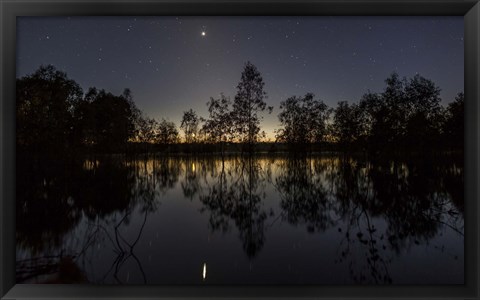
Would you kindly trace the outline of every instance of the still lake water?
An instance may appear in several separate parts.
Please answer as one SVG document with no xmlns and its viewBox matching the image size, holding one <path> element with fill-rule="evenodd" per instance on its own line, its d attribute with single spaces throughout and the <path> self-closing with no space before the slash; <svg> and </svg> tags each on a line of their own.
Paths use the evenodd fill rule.
<svg viewBox="0 0 480 300">
<path fill-rule="evenodd" d="M 292 158 L 285 155 L 258 156 L 254 158 L 227 157 L 224 162 L 217 156 L 165 157 L 126 159 L 120 156 L 101 156 L 89 159 L 62 160 L 46 159 L 18 159 L 17 167 L 17 282 L 35 283 L 56 282 L 82 282 L 106 284 L 433 284 L 464 284 L 464 222 L 463 161 L 451 158 L 380 161 L 323 154 L 319 156 Z"/>
</svg>

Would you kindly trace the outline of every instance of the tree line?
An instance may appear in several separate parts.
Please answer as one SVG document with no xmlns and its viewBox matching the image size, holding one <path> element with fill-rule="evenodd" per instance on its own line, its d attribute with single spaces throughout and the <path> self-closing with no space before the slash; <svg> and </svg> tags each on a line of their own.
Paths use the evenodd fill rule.
<svg viewBox="0 0 480 300">
<path fill-rule="evenodd" d="M 17 114 L 17 148 L 29 152 L 46 152 L 55 153 L 83 149 L 88 149 L 96 152 L 121 153 L 133 150 L 145 152 L 167 149 L 182 144 L 191 148 L 174 148 L 180 151 L 206 149 L 223 153 L 229 145 L 238 145 L 241 151 L 253 152 L 258 144 L 266 135 L 261 126 L 264 113 L 272 113 L 273 107 L 267 105 L 263 77 L 254 64 L 246 62 L 233 100 L 221 93 L 219 98 L 211 97 L 207 103 L 208 115 L 205 119 L 192 109 L 184 111 L 179 127 L 173 122 L 165 119 L 159 120 L 149 117 L 137 107 L 128 88 L 120 96 L 92 87 L 84 94 L 82 88 L 64 72 L 58 70 L 52 65 L 42 66 L 32 74 L 17 79 Z M 296 151 L 330 149 L 349 151 L 363 151 L 447 149 L 463 150 L 464 112 L 464 94 L 459 92 L 454 101 L 445 106 L 441 105 L 440 88 L 432 81 L 417 74 L 412 79 L 402 78 L 394 72 L 385 80 L 386 86 L 382 93 L 366 92 L 358 102 L 352 103 L 345 101 L 338 102 L 336 107 L 330 107 L 311 92 L 301 96 L 293 96 L 280 103 L 278 118 L 281 127 L 275 131 L 275 145 L 284 145 Z M 214 147 L 200 149 L 198 145 L 209 145 Z"/>
</svg>

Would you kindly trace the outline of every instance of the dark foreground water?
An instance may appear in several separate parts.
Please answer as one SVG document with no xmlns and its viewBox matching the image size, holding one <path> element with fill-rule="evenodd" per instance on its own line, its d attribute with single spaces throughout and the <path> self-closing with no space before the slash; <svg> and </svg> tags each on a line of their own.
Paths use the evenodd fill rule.
<svg viewBox="0 0 480 300">
<path fill-rule="evenodd" d="M 111 156 L 71 160 L 33 159 L 20 158 L 17 162 L 17 282 L 52 283 L 161 284 L 345 284 L 368 283 L 405 284 L 464 284 L 463 163 L 452 158 L 376 161 L 331 155 L 296 158 L 278 155 L 257 157 L 252 159 L 228 158 L 222 163 L 221 157 L 165 157 L 129 159 Z"/>
</svg>

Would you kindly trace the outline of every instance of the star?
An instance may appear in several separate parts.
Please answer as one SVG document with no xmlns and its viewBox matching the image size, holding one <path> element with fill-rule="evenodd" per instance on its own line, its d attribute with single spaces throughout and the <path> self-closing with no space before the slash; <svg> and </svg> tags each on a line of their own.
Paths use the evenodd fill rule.
<svg viewBox="0 0 480 300">
<path fill-rule="evenodd" d="M 202 36 L 206 36 L 206 32 L 204 31 L 202 31 L 201 34 Z"/>
</svg>

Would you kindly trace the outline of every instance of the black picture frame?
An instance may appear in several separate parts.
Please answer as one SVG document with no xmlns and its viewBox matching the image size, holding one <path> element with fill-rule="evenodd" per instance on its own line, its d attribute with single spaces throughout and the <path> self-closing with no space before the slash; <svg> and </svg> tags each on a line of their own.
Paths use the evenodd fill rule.
<svg viewBox="0 0 480 300">
<path fill-rule="evenodd" d="M 0 241 L 0 299 L 70 299 L 92 299 L 97 298 L 110 299 L 227 298 L 316 298 L 391 298 L 402 299 L 419 298 L 478 299 L 480 292 L 479 261 L 478 257 L 480 241 L 478 216 L 480 216 L 478 201 L 479 197 L 480 115 L 480 73 L 479 69 L 480 55 L 480 4 L 477 0 L 455 1 L 426 0 L 420 1 L 387 1 L 383 0 L 369 1 L 356 0 L 340 1 L 311 0 L 307 1 L 246 1 L 196 0 L 168 1 L 154 0 L 74 1 L 64 0 L 56 2 L 46 0 L 26 1 L 0 0 L 1 25 L 0 82 L 1 99 L 0 104 L 0 169 L 1 173 L 0 188 Z M 61 15 L 137 15 L 287 15 L 408 15 L 412 16 L 455 15 L 464 16 L 465 26 L 465 94 L 466 98 L 465 123 L 465 284 L 446 286 L 221 286 L 107 286 L 85 285 L 39 285 L 15 284 L 15 130 L 16 16 L 57 16 Z"/>
</svg>

